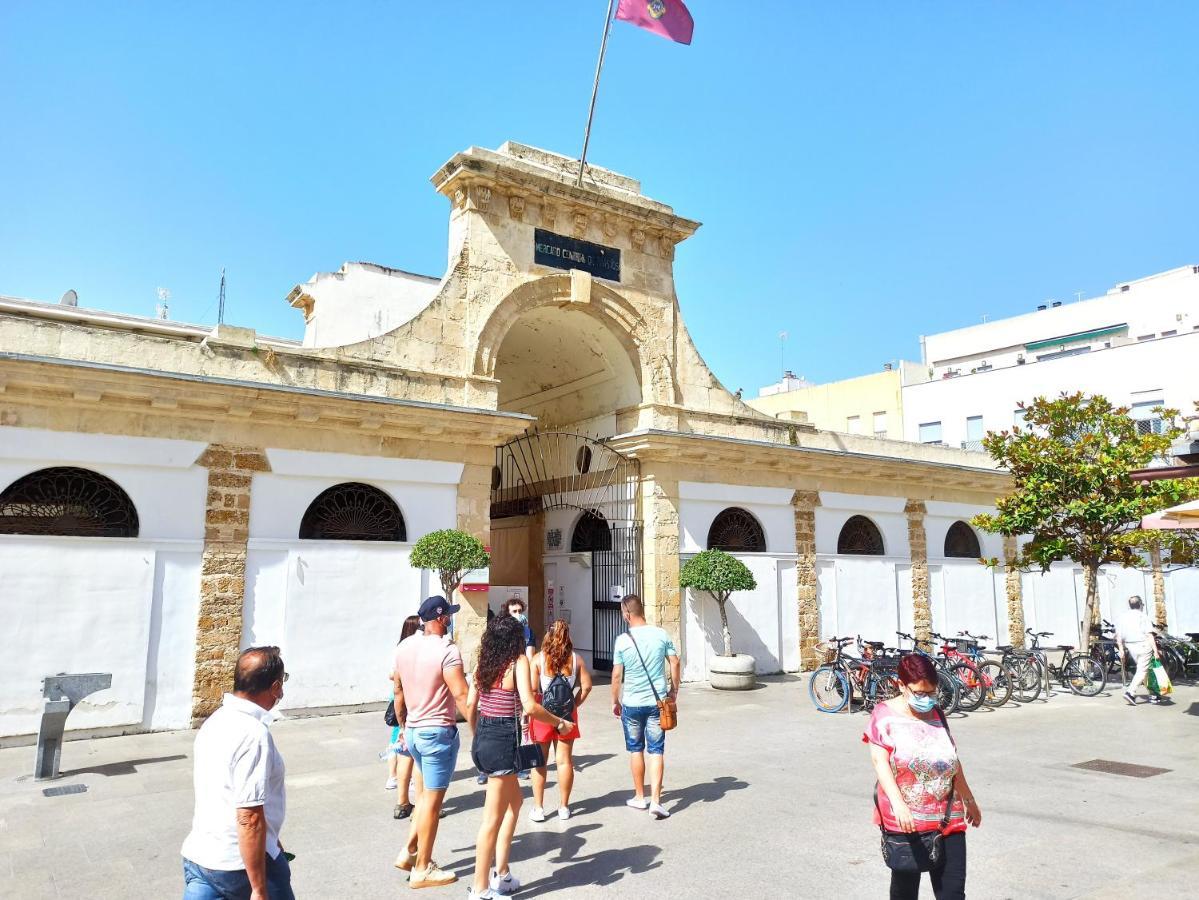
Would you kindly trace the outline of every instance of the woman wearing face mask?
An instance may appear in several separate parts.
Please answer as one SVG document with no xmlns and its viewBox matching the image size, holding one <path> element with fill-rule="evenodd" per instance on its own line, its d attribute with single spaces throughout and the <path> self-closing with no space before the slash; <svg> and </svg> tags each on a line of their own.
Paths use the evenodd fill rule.
<svg viewBox="0 0 1199 900">
<path fill-rule="evenodd" d="M 930 874 L 935 900 L 962 900 L 965 896 L 966 858 L 965 834 L 967 822 L 976 828 L 981 822 L 981 812 L 967 781 L 943 712 L 936 707 L 937 672 L 930 658 L 919 654 L 909 654 L 902 659 L 898 667 L 901 695 L 876 706 L 862 740 L 870 745 L 872 762 L 878 782 L 875 823 L 890 832 L 928 832 L 941 830 L 944 835 L 941 862 Z M 920 873 L 891 871 L 890 900 L 915 900 L 919 895 Z M 948 823 L 942 828 L 948 806 Z"/>
</svg>

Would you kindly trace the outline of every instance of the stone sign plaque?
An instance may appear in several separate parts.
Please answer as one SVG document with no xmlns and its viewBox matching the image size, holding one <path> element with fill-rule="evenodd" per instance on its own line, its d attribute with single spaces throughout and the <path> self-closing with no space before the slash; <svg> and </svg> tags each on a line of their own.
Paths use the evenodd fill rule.
<svg viewBox="0 0 1199 900">
<path fill-rule="evenodd" d="M 534 234 L 534 263 L 560 269 L 579 269 L 597 277 L 620 282 L 620 250 L 568 237 L 538 228 Z"/>
</svg>

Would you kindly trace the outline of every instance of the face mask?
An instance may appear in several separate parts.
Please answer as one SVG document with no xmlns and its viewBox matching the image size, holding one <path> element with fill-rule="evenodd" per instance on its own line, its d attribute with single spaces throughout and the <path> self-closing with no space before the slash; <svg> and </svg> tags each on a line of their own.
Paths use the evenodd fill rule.
<svg viewBox="0 0 1199 900">
<path fill-rule="evenodd" d="M 527 617 L 525 613 L 521 612 L 517 612 L 512 615 L 523 624 L 527 624 Z"/>
<path fill-rule="evenodd" d="M 926 713 L 932 711 L 936 705 L 936 699 L 932 696 L 920 696 L 913 694 L 909 694 L 907 701 L 910 707 L 914 710 L 921 713 Z"/>
</svg>

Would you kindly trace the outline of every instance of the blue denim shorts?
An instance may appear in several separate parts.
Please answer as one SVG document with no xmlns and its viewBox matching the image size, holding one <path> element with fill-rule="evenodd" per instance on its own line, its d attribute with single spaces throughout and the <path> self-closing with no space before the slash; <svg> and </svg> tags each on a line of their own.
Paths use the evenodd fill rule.
<svg viewBox="0 0 1199 900">
<path fill-rule="evenodd" d="M 661 727 L 659 709 L 656 705 L 640 707 L 622 706 L 622 714 L 621 718 L 627 752 L 646 752 L 653 755 L 660 755 L 664 753 L 665 733 Z"/>
<path fill-rule="evenodd" d="M 420 771 L 425 787 L 431 790 L 444 790 L 448 788 L 453 775 L 460 746 L 460 739 L 456 726 L 405 728 L 405 739 L 409 753 Z"/>
<path fill-rule="evenodd" d="M 183 900 L 247 900 L 251 895 L 250 881 L 245 870 L 224 871 L 207 869 L 185 858 L 183 858 L 184 884 Z M 266 861 L 266 874 L 269 897 L 273 900 L 294 900 L 289 863 L 281 850 L 273 860 L 268 854 Z"/>
</svg>

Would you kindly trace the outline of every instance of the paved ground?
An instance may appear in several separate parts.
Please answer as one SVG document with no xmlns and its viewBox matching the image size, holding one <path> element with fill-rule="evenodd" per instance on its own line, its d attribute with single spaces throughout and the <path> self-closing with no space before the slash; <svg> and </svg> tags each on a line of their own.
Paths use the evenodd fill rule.
<svg viewBox="0 0 1199 900">
<path fill-rule="evenodd" d="M 884 897 L 887 880 L 869 819 L 872 778 L 860 737 L 864 715 L 819 715 L 807 700 L 806 679 L 774 679 L 750 694 L 726 694 L 691 685 L 680 700 L 681 727 L 668 738 L 667 804 L 675 816 L 663 823 L 622 806 L 629 793 L 620 729 L 603 702 L 606 686 L 584 710 L 574 819 L 535 825 L 522 821 L 513 850 L 514 869 L 527 885 L 521 897 Z M 984 816 L 983 827 L 969 836 L 969 895 L 978 898 L 1113 898 L 1192 895 L 1199 862 L 1199 783 L 1195 737 L 1199 721 L 1199 689 L 1182 687 L 1172 706 L 1127 708 L 1116 694 L 1089 700 L 1056 693 L 1051 701 L 958 717 L 952 724 Z M 87 793 L 45 798 L 41 785 L 20 777 L 32 769 L 32 748 L 0 749 L 0 896 L 16 898 L 171 898 L 181 894 L 178 849 L 191 818 L 191 732 L 70 742 L 63 752 L 69 775 L 60 783 L 88 785 Z M 299 896 L 311 898 L 389 898 L 406 892 L 404 876 L 390 866 L 405 826 L 390 817 L 394 794 L 382 789 L 386 771 L 376 757 L 386 737 L 379 713 L 280 722 L 274 731 L 289 768 L 289 815 L 284 831 Z M 449 797 L 436 856 L 447 867 L 468 878 L 482 794 L 468 773 L 466 753 Z M 1146 780 L 1070 768 L 1094 757 L 1172 769 Z M 431 891 L 430 897 L 460 897 L 464 886 Z"/>
</svg>

